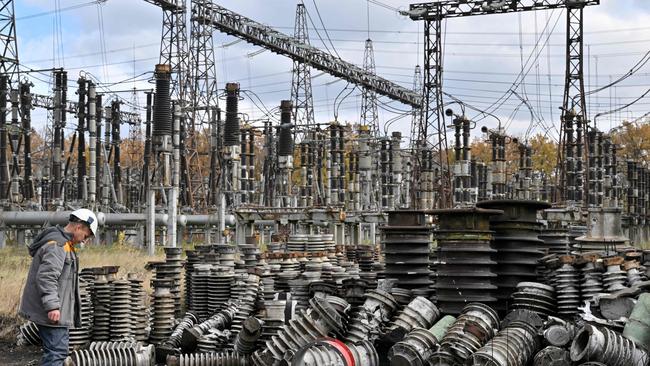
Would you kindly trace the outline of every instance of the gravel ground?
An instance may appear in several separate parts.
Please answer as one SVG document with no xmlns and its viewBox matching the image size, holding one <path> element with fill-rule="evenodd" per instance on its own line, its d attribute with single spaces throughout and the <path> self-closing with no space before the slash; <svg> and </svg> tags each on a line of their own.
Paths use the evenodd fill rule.
<svg viewBox="0 0 650 366">
<path fill-rule="evenodd" d="M 14 344 L 4 341 L 0 341 L 0 365 L 5 366 L 20 366 L 37 365 L 40 358 L 41 351 L 40 347 L 32 346 L 28 346 L 18 347 Z"/>
</svg>

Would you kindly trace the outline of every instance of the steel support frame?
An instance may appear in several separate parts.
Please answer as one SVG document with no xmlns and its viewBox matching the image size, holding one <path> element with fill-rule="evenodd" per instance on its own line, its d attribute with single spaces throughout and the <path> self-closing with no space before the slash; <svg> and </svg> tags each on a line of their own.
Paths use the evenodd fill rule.
<svg viewBox="0 0 650 366">
<path fill-rule="evenodd" d="M 561 117 L 560 144 L 558 149 L 559 187 L 560 197 L 554 197 L 555 201 L 562 201 L 569 205 L 579 205 L 586 204 L 585 198 L 589 196 L 587 180 L 580 178 L 588 167 L 584 158 L 587 154 L 589 147 L 585 138 L 589 130 L 586 107 L 584 83 L 584 46 L 583 17 L 584 5 L 567 7 L 565 81 Z M 582 133 L 578 136 L 573 136 L 573 132 L 578 126 L 582 127 Z M 583 192 L 582 194 L 578 194 L 574 191 Z M 584 150 L 579 152 L 578 148 Z"/>
<path fill-rule="evenodd" d="M 443 70 L 442 59 L 442 18 L 437 18 L 424 19 L 425 50 L 423 92 L 423 102 L 422 115 L 417 126 L 413 126 L 417 131 L 414 149 L 415 156 L 414 177 L 414 191 L 416 196 L 412 202 L 418 203 L 421 192 L 418 192 L 419 180 L 422 175 L 423 157 L 423 151 L 429 150 L 438 156 L 435 161 L 438 167 L 439 174 L 435 178 L 433 190 L 438 193 L 437 208 L 444 208 L 451 207 L 451 178 L 449 168 L 449 162 L 447 154 L 447 141 L 444 120 L 441 112 L 442 106 L 442 74 Z M 431 209 L 435 207 L 417 207 L 421 209 Z"/>
</svg>

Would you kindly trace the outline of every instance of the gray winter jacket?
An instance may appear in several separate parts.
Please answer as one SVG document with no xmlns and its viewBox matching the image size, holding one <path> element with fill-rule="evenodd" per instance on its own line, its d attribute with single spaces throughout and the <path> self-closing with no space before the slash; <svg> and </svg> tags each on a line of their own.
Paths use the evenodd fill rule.
<svg viewBox="0 0 650 366">
<path fill-rule="evenodd" d="M 29 254 L 33 257 L 22 297 L 19 314 L 25 318 L 41 325 L 61 327 L 81 326 L 80 299 L 78 285 L 78 265 L 77 256 L 71 242 L 72 236 L 60 227 L 49 227 L 40 233 L 29 247 Z M 52 324 L 48 318 L 48 312 L 57 309 L 61 312 L 58 324 Z"/>
</svg>

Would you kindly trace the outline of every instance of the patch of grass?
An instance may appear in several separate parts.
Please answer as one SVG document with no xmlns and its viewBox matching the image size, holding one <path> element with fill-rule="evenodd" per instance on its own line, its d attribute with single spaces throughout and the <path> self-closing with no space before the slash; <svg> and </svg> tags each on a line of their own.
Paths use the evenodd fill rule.
<svg viewBox="0 0 650 366">
<path fill-rule="evenodd" d="M 0 338 L 9 337 L 13 332 L 12 328 L 21 323 L 18 319 L 17 311 L 25 282 L 32 259 L 29 255 L 26 248 L 21 246 L 8 246 L 0 251 L 0 331 Z M 164 258 L 164 253 L 160 247 L 154 257 L 149 257 L 145 251 L 126 244 L 113 244 L 115 245 L 88 246 L 78 251 L 80 268 L 108 266 L 120 266 L 118 277 L 125 277 L 129 273 L 135 273 L 144 280 L 143 284 L 148 293 L 151 273 L 144 269 L 146 262 L 153 260 L 160 260 Z"/>
</svg>

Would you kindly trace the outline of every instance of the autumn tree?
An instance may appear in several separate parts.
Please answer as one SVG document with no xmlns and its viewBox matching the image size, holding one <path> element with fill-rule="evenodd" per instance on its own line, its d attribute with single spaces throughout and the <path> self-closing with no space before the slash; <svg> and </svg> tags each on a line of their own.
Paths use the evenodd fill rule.
<svg viewBox="0 0 650 366">
<path fill-rule="evenodd" d="M 548 176 L 551 176 L 557 164 L 557 144 L 552 141 L 548 136 L 539 133 L 528 140 L 528 144 L 531 146 L 532 152 L 532 163 L 534 171 L 540 171 L 544 173 Z"/>
</svg>

